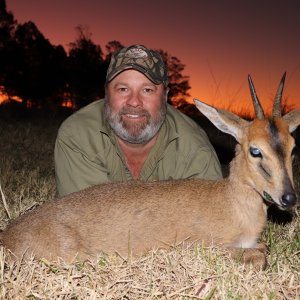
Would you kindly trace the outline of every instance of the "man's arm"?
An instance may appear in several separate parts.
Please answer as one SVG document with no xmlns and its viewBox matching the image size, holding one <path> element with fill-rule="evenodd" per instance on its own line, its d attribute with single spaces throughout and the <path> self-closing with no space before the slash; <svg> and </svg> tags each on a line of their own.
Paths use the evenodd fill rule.
<svg viewBox="0 0 300 300">
<path fill-rule="evenodd" d="M 202 147 L 193 153 L 186 162 L 182 172 L 184 178 L 198 178 L 210 180 L 217 180 L 222 178 L 221 166 L 217 156 L 214 150 L 207 146 L 208 147 Z"/>
</svg>

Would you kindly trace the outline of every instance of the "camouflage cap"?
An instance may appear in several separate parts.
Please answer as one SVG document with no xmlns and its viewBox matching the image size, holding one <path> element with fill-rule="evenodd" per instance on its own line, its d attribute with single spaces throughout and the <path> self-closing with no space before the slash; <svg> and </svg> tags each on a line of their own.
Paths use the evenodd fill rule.
<svg viewBox="0 0 300 300">
<path fill-rule="evenodd" d="M 167 68 L 160 54 L 141 45 L 132 45 L 117 52 L 112 54 L 111 60 L 108 69 L 106 79 L 107 83 L 113 79 L 124 70 L 133 69 L 138 71 L 142 73 L 150 80 L 155 84 L 159 84 L 163 83 L 166 87 L 168 85 L 168 81 Z"/>
</svg>

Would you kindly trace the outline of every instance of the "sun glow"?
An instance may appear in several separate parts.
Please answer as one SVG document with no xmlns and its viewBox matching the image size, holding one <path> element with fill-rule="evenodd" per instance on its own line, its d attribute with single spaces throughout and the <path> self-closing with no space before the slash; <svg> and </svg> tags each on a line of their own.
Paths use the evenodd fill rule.
<svg viewBox="0 0 300 300">
<path fill-rule="evenodd" d="M 22 103 L 21 102 L 23 101 L 20 97 L 16 96 L 12 96 L 8 95 L 8 93 L 6 91 L 4 86 L 0 86 L 0 105 L 10 101 L 14 101 Z"/>
<path fill-rule="evenodd" d="M 8 102 L 9 98 L 6 92 L 5 93 L 5 89 L 4 86 L 0 86 L 0 105 L 6 102 Z"/>
<path fill-rule="evenodd" d="M 62 102 L 62 107 L 72 108 L 73 106 L 73 101 L 71 99 L 67 99 Z"/>
</svg>

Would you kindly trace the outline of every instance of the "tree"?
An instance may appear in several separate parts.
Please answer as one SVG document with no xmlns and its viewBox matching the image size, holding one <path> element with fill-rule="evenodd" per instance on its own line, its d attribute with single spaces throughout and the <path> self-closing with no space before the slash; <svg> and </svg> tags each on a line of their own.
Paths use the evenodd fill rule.
<svg viewBox="0 0 300 300">
<path fill-rule="evenodd" d="M 105 71 L 103 67 L 103 54 L 100 46 L 96 45 L 91 39 L 91 35 L 87 28 L 81 26 L 76 27 L 77 33 L 77 38 L 74 43 L 70 43 L 70 48 L 68 62 L 68 75 L 67 79 L 71 98 L 74 102 L 75 108 L 79 108 L 93 101 L 98 98 L 102 98 L 104 95 Z"/>
<path fill-rule="evenodd" d="M 34 23 L 30 21 L 23 24 L 17 25 L 13 38 L 10 44 L 8 60 L 9 64 L 6 70 L 6 74 L 5 87 L 10 95 L 18 96 L 23 100 L 22 102 L 24 107 L 32 106 L 33 107 L 40 107 L 53 106 L 53 103 L 61 102 L 62 97 L 61 95 L 60 100 L 58 95 L 63 93 L 64 83 L 62 68 L 66 55 L 65 50 L 60 46 L 54 48 L 38 29 Z"/>
<path fill-rule="evenodd" d="M 76 26 L 77 36 L 75 41 L 71 43 L 68 56 L 62 46 L 53 46 L 43 35 L 34 23 L 30 21 L 19 25 L 11 12 L 7 12 L 5 0 L 0 0 L 0 86 L 4 86 L 10 96 L 19 96 L 23 101 L 24 108 L 30 106 L 39 107 L 60 107 L 65 95 L 69 96 L 73 103 L 73 108 L 77 109 L 105 95 L 104 87 L 106 79 L 106 74 L 112 53 L 118 51 L 124 47 L 120 42 L 115 40 L 109 41 L 105 47 L 106 51 L 104 56 L 100 46 L 95 44 L 91 38 L 91 34 L 85 26 Z M 183 107 L 190 88 L 187 76 L 181 75 L 185 67 L 179 59 L 162 50 L 158 50 L 162 56 L 169 69 L 170 89 L 168 102 L 177 107 Z"/>
<path fill-rule="evenodd" d="M 113 40 L 114 41 L 109 41 L 105 47 L 106 49 L 106 57 L 105 59 L 109 58 L 110 59 L 111 54 L 122 49 L 123 47 L 124 49 L 124 45 L 122 45 L 119 41 Z"/>
<path fill-rule="evenodd" d="M 169 55 L 166 51 L 161 50 L 157 50 L 161 55 L 168 68 L 169 84 L 170 92 L 169 90 L 168 101 L 169 103 L 178 108 L 186 104 L 186 99 L 189 95 L 188 90 L 190 89 L 189 82 L 189 76 L 184 75 L 182 74 L 184 70 L 185 66 L 177 57 Z"/>
<path fill-rule="evenodd" d="M 113 41 L 109 41 L 105 47 L 106 51 L 106 55 L 104 61 L 106 62 L 107 66 L 108 67 L 111 57 L 112 53 L 116 52 L 120 50 L 125 47 L 118 41 L 114 40 Z"/>
<path fill-rule="evenodd" d="M 11 45 L 13 33 L 16 25 L 16 22 L 12 13 L 7 11 L 6 5 L 6 1 L 4 0 L 0 0 L 0 86 L 4 86 L 6 78 L 6 70 L 9 64 L 9 59 L 8 61 L 10 51 L 9 50 L 9 49 Z"/>
<path fill-rule="evenodd" d="M 0 0 L 0 50 L 4 48 L 11 39 L 14 28 L 15 28 L 16 22 L 12 13 L 7 11 L 6 6 L 6 1 L 4 0 Z"/>
</svg>

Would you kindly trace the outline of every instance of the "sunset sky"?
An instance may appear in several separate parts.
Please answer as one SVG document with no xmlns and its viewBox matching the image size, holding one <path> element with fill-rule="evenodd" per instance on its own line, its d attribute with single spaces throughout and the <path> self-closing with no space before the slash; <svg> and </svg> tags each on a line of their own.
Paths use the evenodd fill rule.
<svg viewBox="0 0 300 300">
<path fill-rule="evenodd" d="M 300 109 L 300 0 L 210 0 L 152 0 L 148 1 L 138 0 L 50 0 L 7 0 L 7 9 L 12 12 L 19 23 L 32 20 L 44 35 L 54 45 L 62 44 L 67 50 L 69 43 L 74 41 L 76 37 L 75 26 L 86 25 L 92 34 L 92 40 L 104 50 L 108 41 L 116 40 L 127 46 L 131 44 L 141 44 L 154 49 L 162 49 L 179 58 L 186 67 L 184 74 L 190 76 L 191 98 L 198 98 L 208 103 L 225 108 L 247 109 L 252 108 L 247 80 L 247 75 L 251 74 L 259 97 L 265 107 L 269 108 L 283 72 L 288 71 L 284 95 L 287 104 Z"/>
</svg>

